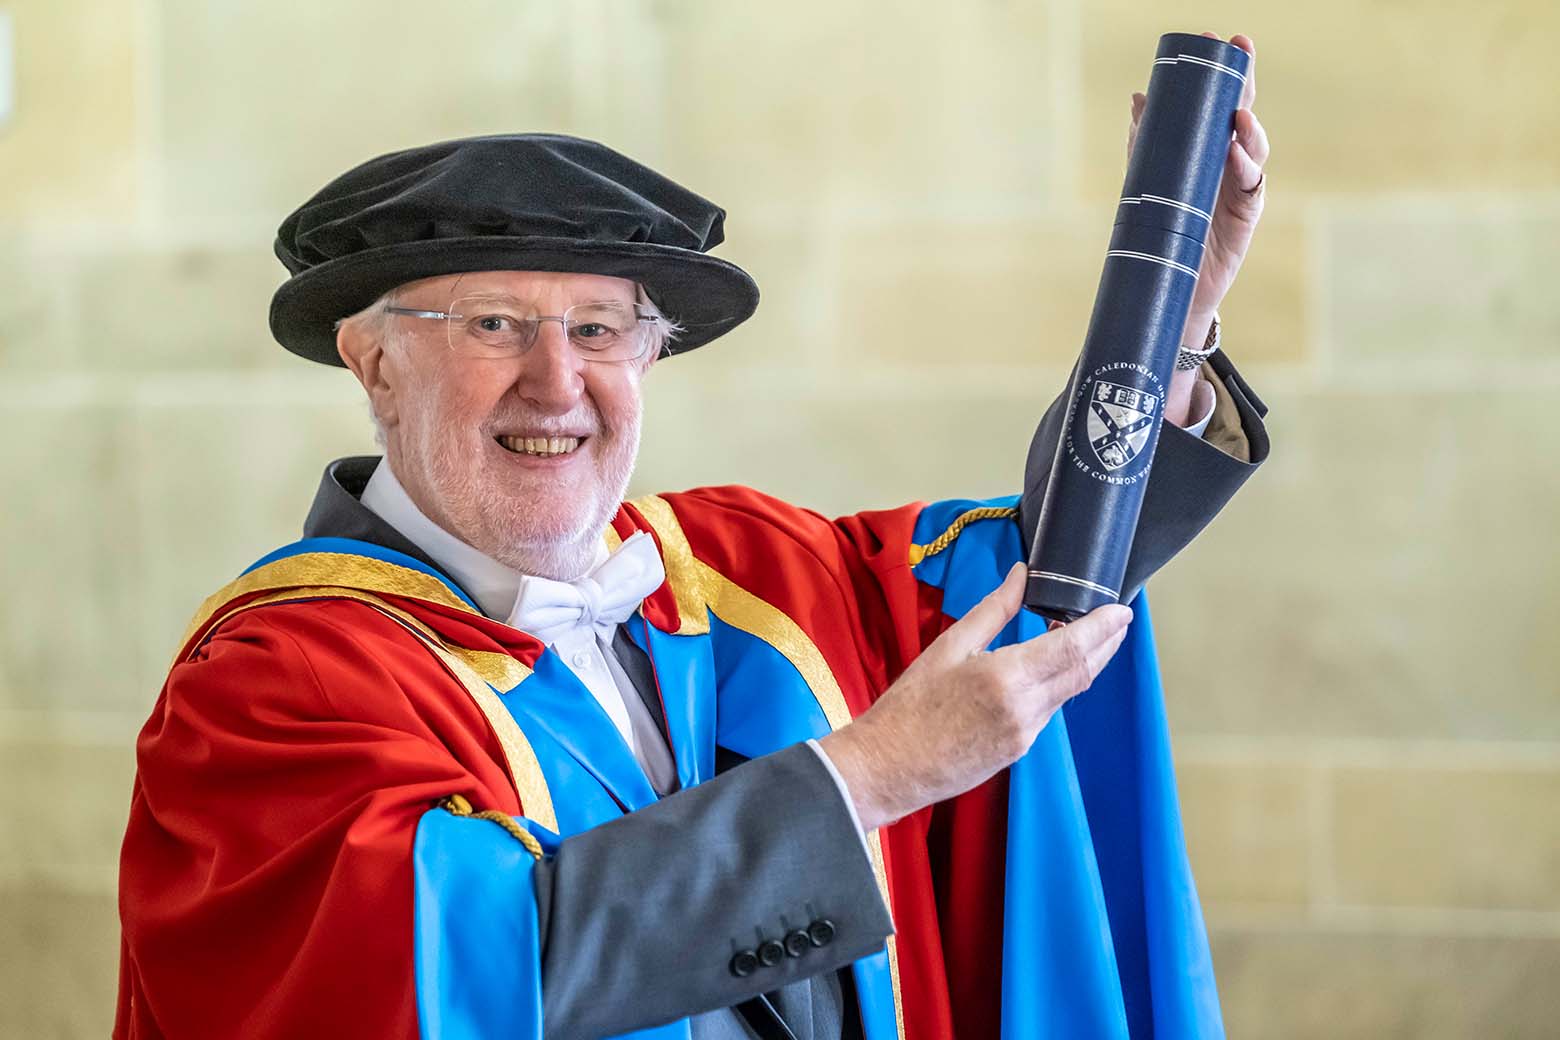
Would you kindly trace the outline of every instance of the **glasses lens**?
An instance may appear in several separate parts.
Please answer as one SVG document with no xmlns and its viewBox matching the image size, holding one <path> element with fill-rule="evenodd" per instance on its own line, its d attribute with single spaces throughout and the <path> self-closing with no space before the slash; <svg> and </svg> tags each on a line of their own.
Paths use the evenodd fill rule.
<svg viewBox="0 0 1560 1040">
<path fill-rule="evenodd" d="M 475 296 L 453 300 L 448 309 L 449 342 L 457 355 L 475 358 L 503 358 L 521 355 L 534 345 L 543 322 L 560 322 L 567 330 L 570 343 L 580 356 L 597 361 L 626 361 L 641 358 L 649 338 L 634 306 L 613 301 L 575 305 L 559 317 L 532 314 L 527 306 L 505 297 Z"/>
<path fill-rule="evenodd" d="M 601 361 L 630 360 L 641 356 L 645 341 L 643 329 L 635 308 L 630 305 L 613 302 L 579 304 L 566 311 L 565 318 L 571 343 L 582 356 Z"/>
<path fill-rule="evenodd" d="M 516 355 L 527 349 L 536 336 L 537 322 L 523 313 L 516 303 L 505 299 L 489 297 L 467 297 L 453 301 L 448 309 L 450 345 L 457 354 L 473 357 L 502 357 Z"/>
</svg>

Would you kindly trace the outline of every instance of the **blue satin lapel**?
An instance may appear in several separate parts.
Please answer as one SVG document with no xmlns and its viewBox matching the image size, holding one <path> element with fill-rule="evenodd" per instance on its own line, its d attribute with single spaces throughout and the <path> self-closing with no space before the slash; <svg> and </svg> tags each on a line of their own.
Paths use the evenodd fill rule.
<svg viewBox="0 0 1560 1040">
<path fill-rule="evenodd" d="M 542 1040 L 541 961 L 537 911 L 531 886 L 532 855 L 503 829 L 485 820 L 461 819 L 435 809 L 420 819 L 413 847 L 414 889 L 414 964 L 419 1030 L 421 1040 L 474 1040 L 500 1034 L 522 1040 Z"/>
<path fill-rule="evenodd" d="M 520 843 L 490 821 L 456 817 L 435 809 L 421 818 L 414 843 L 414 962 L 419 1030 L 421 1040 L 481 1040 L 499 1036 L 521 1040 L 544 1040 L 541 983 L 541 943 L 531 875 L 535 861 Z M 691 1031 L 686 1019 L 622 1035 L 640 1040 L 688 1040 Z M 553 835 L 523 820 L 549 855 L 557 850 Z"/>
<path fill-rule="evenodd" d="M 628 624 L 630 635 L 648 653 L 656 675 L 680 781 L 686 788 L 713 777 L 716 744 L 755 758 L 829 731 L 827 720 L 813 693 L 794 666 L 773 646 L 712 616 L 708 635 L 680 636 L 664 632 L 635 615 Z M 608 791 L 631 811 L 651 803 L 656 797 L 636 760 L 599 704 L 553 652 L 548 651 L 538 660 L 533 675 L 501 697 L 532 745 L 553 794 L 563 837 L 614 818 L 620 811 L 605 798 Z M 852 967 L 867 1040 L 896 1040 L 895 1005 L 886 950 L 857 961 Z M 664 1038 L 685 1037 L 689 1026 L 684 1021 L 632 1036 Z"/>
<path fill-rule="evenodd" d="M 680 783 L 686 789 L 714 776 L 716 681 L 710 636 L 680 636 L 667 633 L 646 622 L 642 615 L 636 614 L 628 623 L 629 634 L 650 658 L 659 689 Z"/>
<path fill-rule="evenodd" d="M 715 677 L 720 689 L 717 743 L 750 759 L 829 733 L 830 725 L 814 693 L 793 664 L 776 648 L 754 635 L 729 625 L 712 614 L 711 629 Z M 891 970 L 886 949 L 858 960 L 851 966 L 866 1040 L 897 1040 L 896 1011 Z"/>
<path fill-rule="evenodd" d="M 712 616 L 715 677 L 721 691 L 717 738 L 718 744 L 751 759 L 830 732 L 829 724 L 815 696 L 793 664 L 773 646 Z"/>
<path fill-rule="evenodd" d="M 595 698 L 550 648 L 538 658 L 533 674 L 501 698 L 528 733 L 533 726 L 542 730 L 612 794 L 629 812 L 654 803 L 658 797 L 618 730 Z M 554 791 L 554 802 L 566 800 L 569 792 Z"/>
<path fill-rule="evenodd" d="M 865 1040 L 897 1040 L 898 1032 L 891 970 L 886 949 L 852 963 L 852 973 L 856 986 L 857 1003 L 860 1009 Z"/>
</svg>

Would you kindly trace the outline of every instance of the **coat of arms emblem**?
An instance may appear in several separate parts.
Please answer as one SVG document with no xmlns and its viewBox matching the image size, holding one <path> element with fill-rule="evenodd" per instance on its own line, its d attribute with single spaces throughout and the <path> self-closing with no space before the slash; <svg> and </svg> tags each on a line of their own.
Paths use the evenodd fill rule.
<svg viewBox="0 0 1560 1040">
<path fill-rule="evenodd" d="M 1160 401 L 1158 397 L 1145 391 L 1100 380 L 1095 384 L 1090 402 L 1086 428 L 1091 446 L 1100 463 L 1109 471 L 1116 471 L 1131 462 L 1143 450 L 1153 429 Z"/>
</svg>

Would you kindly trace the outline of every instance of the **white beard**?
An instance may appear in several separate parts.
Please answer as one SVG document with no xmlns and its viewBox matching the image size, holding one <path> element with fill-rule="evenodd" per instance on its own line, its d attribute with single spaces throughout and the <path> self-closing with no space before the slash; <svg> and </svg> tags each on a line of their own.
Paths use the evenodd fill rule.
<svg viewBox="0 0 1560 1040">
<path fill-rule="evenodd" d="M 447 438 L 419 437 L 417 447 L 423 463 L 451 533 L 497 561 L 525 574 L 567 581 L 585 574 L 595 561 L 604 530 L 617 513 L 631 478 L 640 440 L 642 405 L 635 412 L 602 462 L 601 478 L 592 501 L 567 516 L 547 511 L 531 503 L 517 503 L 513 494 L 458 461 L 461 450 Z"/>
</svg>

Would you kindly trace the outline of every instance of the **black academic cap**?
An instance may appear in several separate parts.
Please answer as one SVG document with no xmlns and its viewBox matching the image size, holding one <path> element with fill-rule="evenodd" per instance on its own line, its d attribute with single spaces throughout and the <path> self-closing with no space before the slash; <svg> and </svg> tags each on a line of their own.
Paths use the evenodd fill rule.
<svg viewBox="0 0 1560 1040">
<path fill-rule="evenodd" d="M 282 223 L 274 250 L 292 276 L 273 295 L 269 324 L 276 339 L 290 351 L 317 362 L 339 366 L 334 325 L 398 285 L 433 276 L 479 270 L 530 270 L 610 275 L 639 281 L 664 315 L 686 329 L 667 350 L 677 354 L 709 342 L 744 321 L 758 306 L 758 286 L 740 267 L 706 253 L 723 240 L 724 210 L 658 173 L 597 142 L 562 135 L 516 134 L 461 139 L 392 153 L 361 164 L 329 183 Z"/>
</svg>

